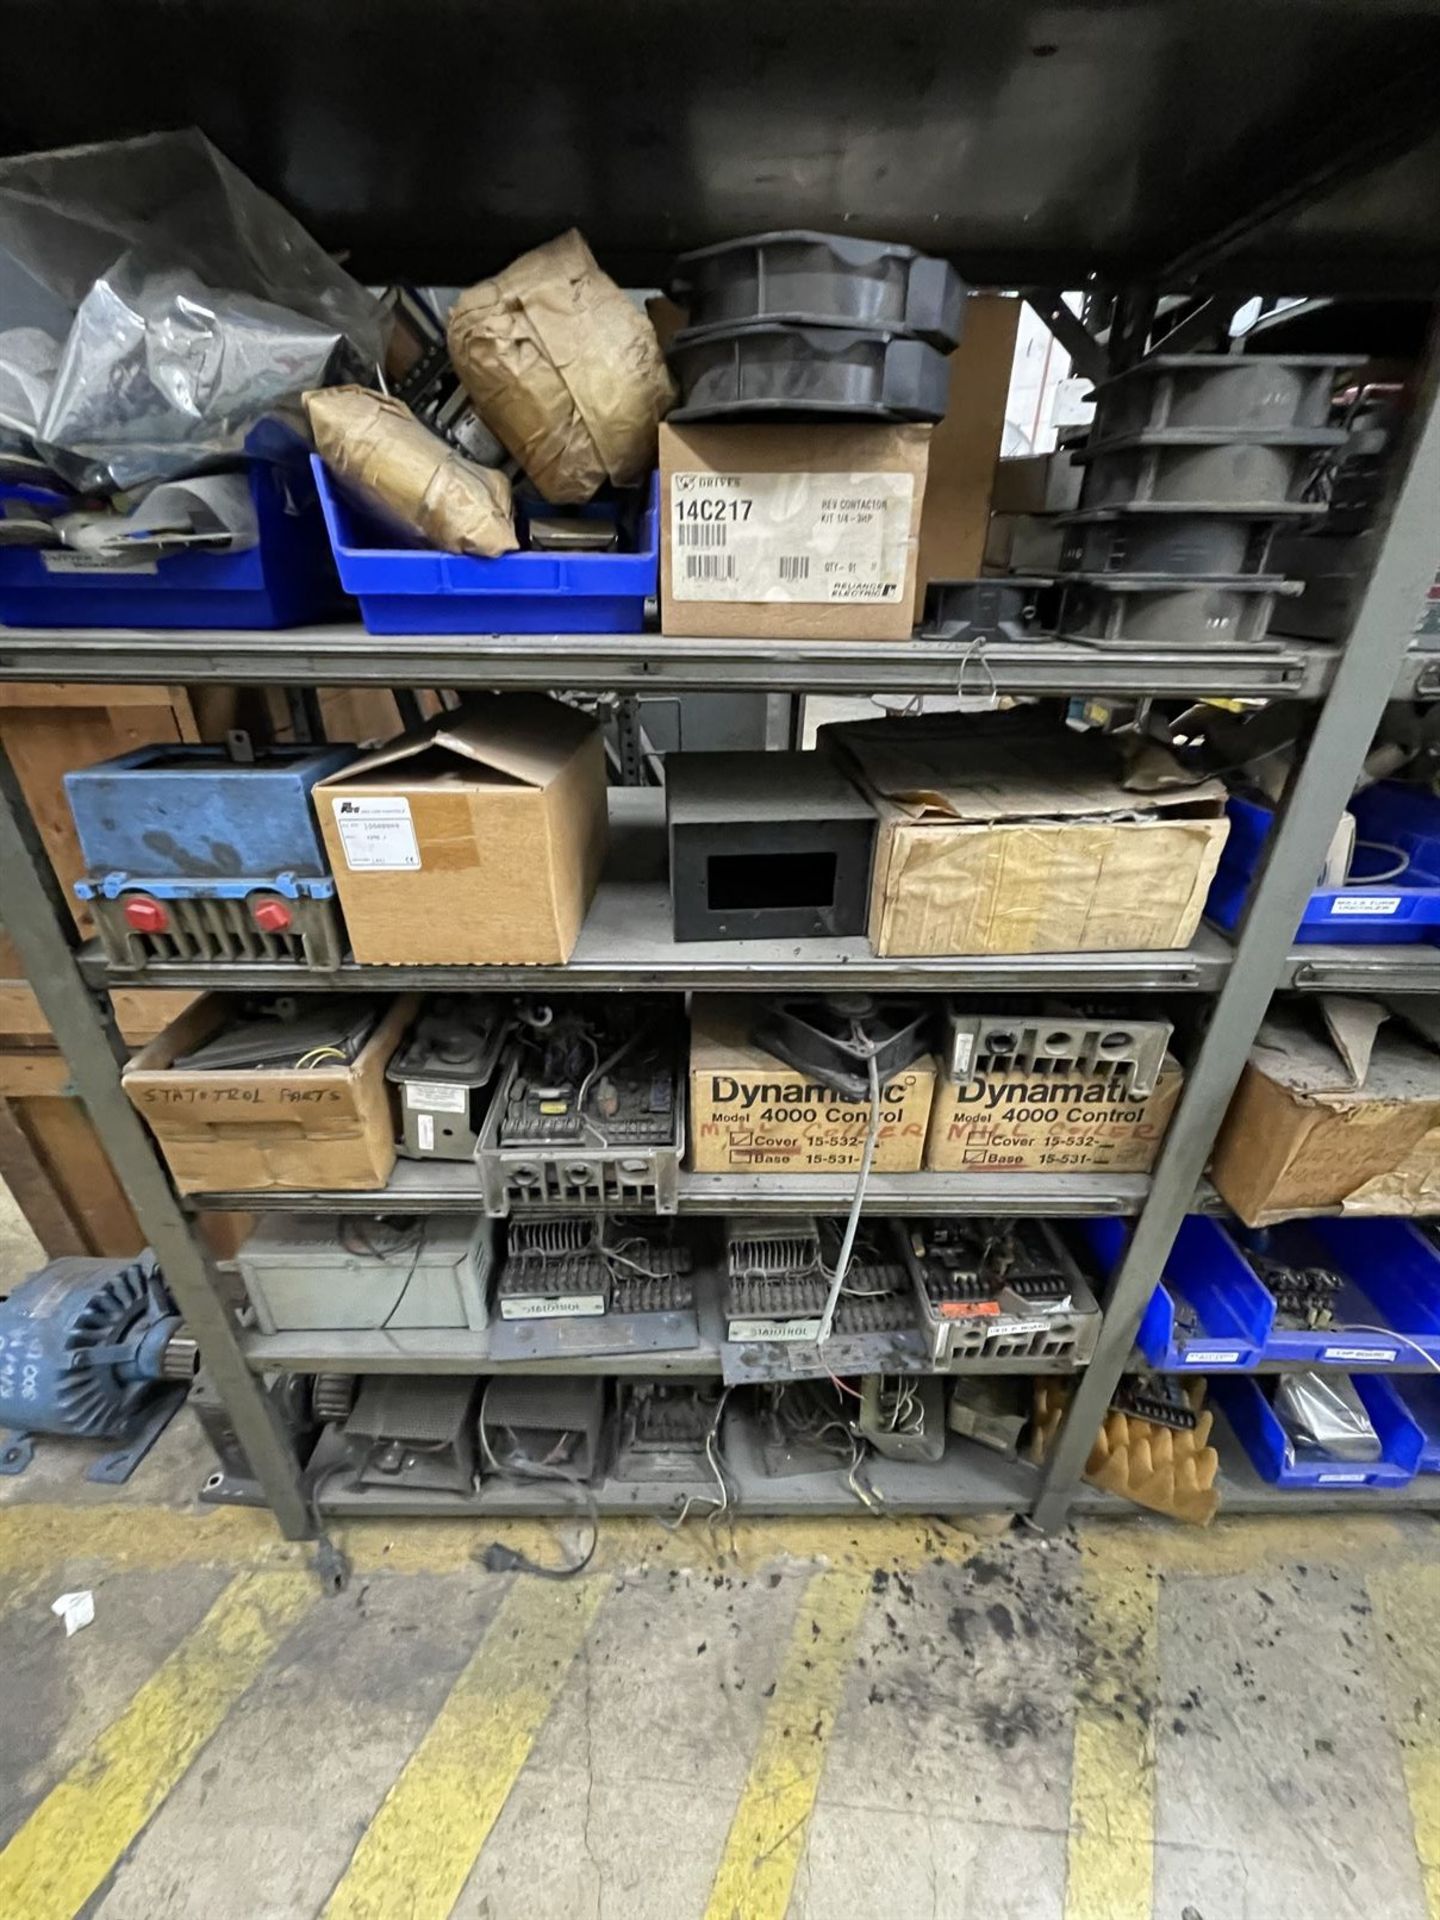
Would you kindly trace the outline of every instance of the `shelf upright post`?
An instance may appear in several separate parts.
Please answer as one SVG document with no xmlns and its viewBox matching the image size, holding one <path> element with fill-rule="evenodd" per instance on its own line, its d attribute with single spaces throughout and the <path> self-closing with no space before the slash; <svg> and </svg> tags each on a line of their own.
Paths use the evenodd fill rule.
<svg viewBox="0 0 1440 1920">
<path fill-rule="evenodd" d="M 1419 614 L 1436 574 L 1440 532 L 1440 338 L 1433 336 L 1409 454 L 1378 559 L 1304 755 L 1291 782 L 1237 938 L 1235 955 L 1156 1164 L 1150 1194 L 1104 1299 L 1105 1317 L 1095 1354 L 1077 1384 L 1043 1473 L 1033 1518 L 1044 1529 L 1061 1525 L 1111 1398 L 1129 1358 L 1139 1323 L 1196 1189 L 1224 1114 L 1278 982 L 1282 980 L 1291 942 L 1334 831 L 1401 671 Z"/>
<path fill-rule="evenodd" d="M 75 929 L 7 754 L 0 744 L 0 921 L 13 939 L 81 1097 L 226 1408 L 256 1478 L 283 1532 L 290 1538 L 306 1537 L 315 1529 L 295 1453 L 273 1404 L 244 1359 L 233 1317 L 225 1305 L 208 1260 L 140 1118 L 120 1086 L 125 1049 L 105 1001 L 87 990 L 77 962 Z"/>
</svg>

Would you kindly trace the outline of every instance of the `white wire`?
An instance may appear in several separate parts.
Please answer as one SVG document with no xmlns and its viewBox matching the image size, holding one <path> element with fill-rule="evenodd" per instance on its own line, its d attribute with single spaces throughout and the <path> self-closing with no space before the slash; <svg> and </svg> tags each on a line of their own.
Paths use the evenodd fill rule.
<svg viewBox="0 0 1440 1920">
<path fill-rule="evenodd" d="M 1364 1332 L 1378 1335 L 1388 1340 L 1392 1339 L 1407 1347 L 1425 1361 L 1432 1371 L 1440 1375 L 1440 1360 L 1404 1334 L 1393 1329 L 1356 1323 L 1348 1323 L 1342 1327 L 1332 1327 L 1326 1330 L 1329 1334 L 1341 1334 L 1353 1332 Z"/>
<path fill-rule="evenodd" d="M 719 1489 L 719 1501 L 707 1494 L 691 1494 L 686 1497 L 677 1516 L 672 1521 L 660 1516 L 660 1523 L 667 1531 L 676 1532 L 683 1526 L 692 1508 L 701 1504 L 709 1506 L 711 1523 L 726 1513 L 731 1505 L 731 1496 L 718 1455 L 717 1433 L 724 1408 L 732 1389 L 728 1385 L 722 1392 L 704 1439 L 704 1452 Z"/>
<path fill-rule="evenodd" d="M 1363 840 L 1356 840 L 1356 851 L 1363 849 L 1384 852 L 1396 857 L 1391 867 L 1382 871 L 1348 878 L 1342 883 L 1345 888 L 1362 888 L 1392 882 L 1401 877 L 1411 866 L 1411 856 L 1402 848 L 1392 843 Z"/>
<path fill-rule="evenodd" d="M 872 1164 L 877 1146 L 881 1115 L 881 1090 L 876 1051 L 872 1044 L 866 1057 L 870 1087 L 871 1113 L 859 1173 L 835 1270 L 829 1277 L 830 1283 L 817 1337 L 817 1345 L 823 1345 L 831 1336 L 836 1308 L 848 1273 Z"/>
</svg>

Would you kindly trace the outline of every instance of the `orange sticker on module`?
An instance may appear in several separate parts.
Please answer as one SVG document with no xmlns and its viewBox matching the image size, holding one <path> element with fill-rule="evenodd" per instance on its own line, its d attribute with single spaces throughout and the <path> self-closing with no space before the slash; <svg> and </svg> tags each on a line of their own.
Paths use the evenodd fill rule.
<svg viewBox="0 0 1440 1920">
<path fill-rule="evenodd" d="M 993 1299 L 970 1302 L 941 1302 L 938 1307 L 939 1316 L 948 1319 L 957 1319 L 975 1317 L 999 1317 L 1001 1310 L 999 1302 Z"/>
</svg>

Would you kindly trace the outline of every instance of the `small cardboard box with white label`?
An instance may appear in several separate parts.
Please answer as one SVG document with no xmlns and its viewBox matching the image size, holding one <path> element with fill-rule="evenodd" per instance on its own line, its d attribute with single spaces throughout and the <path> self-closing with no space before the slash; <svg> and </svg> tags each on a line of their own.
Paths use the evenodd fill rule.
<svg viewBox="0 0 1440 1920">
<path fill-rule="evenodd" d="M 560 964 L 568 960 L 597 883 L 607 841 L 606 780 L 601 734 L 593 721 L 557 701 L 528 693 L 477 697 L 460 714 L 444 713 L 419 731 L 361 758 L 314 788 L 313 797 L 356 960 L 366 964 Z"/>
<path fill-rule="evenodd" d="M 702 1172 L 842 1173 L 859 1169 L 870 1119 L 870 1102 L 848 1100 L 756 1046 L 750 1036 L 753 1006 L 746 996 L 696 996 L 692 1007 L 690 1073 L 691 1167 Z M 909 1173 L 920 1169 L 937 1069 L 935 1058 L 926 1056 L 892 1077 L 882 1089 L 881 1123 L 873 1165 L 876 1173 Z"/>
<path fill-rule="evenodd" d="M 808 425 L 661 424 L 660 445 L 663 532 L 661 576 L 662 630 L 670 636 L 880 640 L 908 638 L 912 625 L 919 534 L 931 431 L 924 426 L 829 423 Z"/>
</svg>

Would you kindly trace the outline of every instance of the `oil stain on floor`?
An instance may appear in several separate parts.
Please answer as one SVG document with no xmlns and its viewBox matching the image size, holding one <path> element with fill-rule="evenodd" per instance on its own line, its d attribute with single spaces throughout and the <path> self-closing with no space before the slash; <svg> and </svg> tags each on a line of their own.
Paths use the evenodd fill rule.
<svg viewBox="0 0 1440 1920">
<path fill-rule="evenodd" d="M 1149 1523 L 1089 1525 L 1060 1537 L 890 1519 L 738 1524 L 733 1532 L 610 1524 L 589 1570 L 572 1582 L 487 1573 L 478 1561 L 496 1526 L 367 1522 L 343 1533 L 355 1573 L 339 1598 L 322 1597 L 305 1549 L 281 1542 L 265 1515 L 189 1505 L 204 1464 L 196 1437 L 179 1427 L 120 1498 L 53 1474 L 0 1496 L 0 1920 L 571 1920 L 858 1920 L 889 1912 L 973 1920 L 1324 1920 L 1440 1920 L 1440 1561 L 1432 1522 L 1391 1517 L 1221 1521 L 1204 1535 Z M 67 1640 L 49 1602 L 75 1587 L 94 1591 L 95 1623 Z M 502 1538 L 553 1563 L 571 1536 L 514 1524 Z"/>
</svg>

